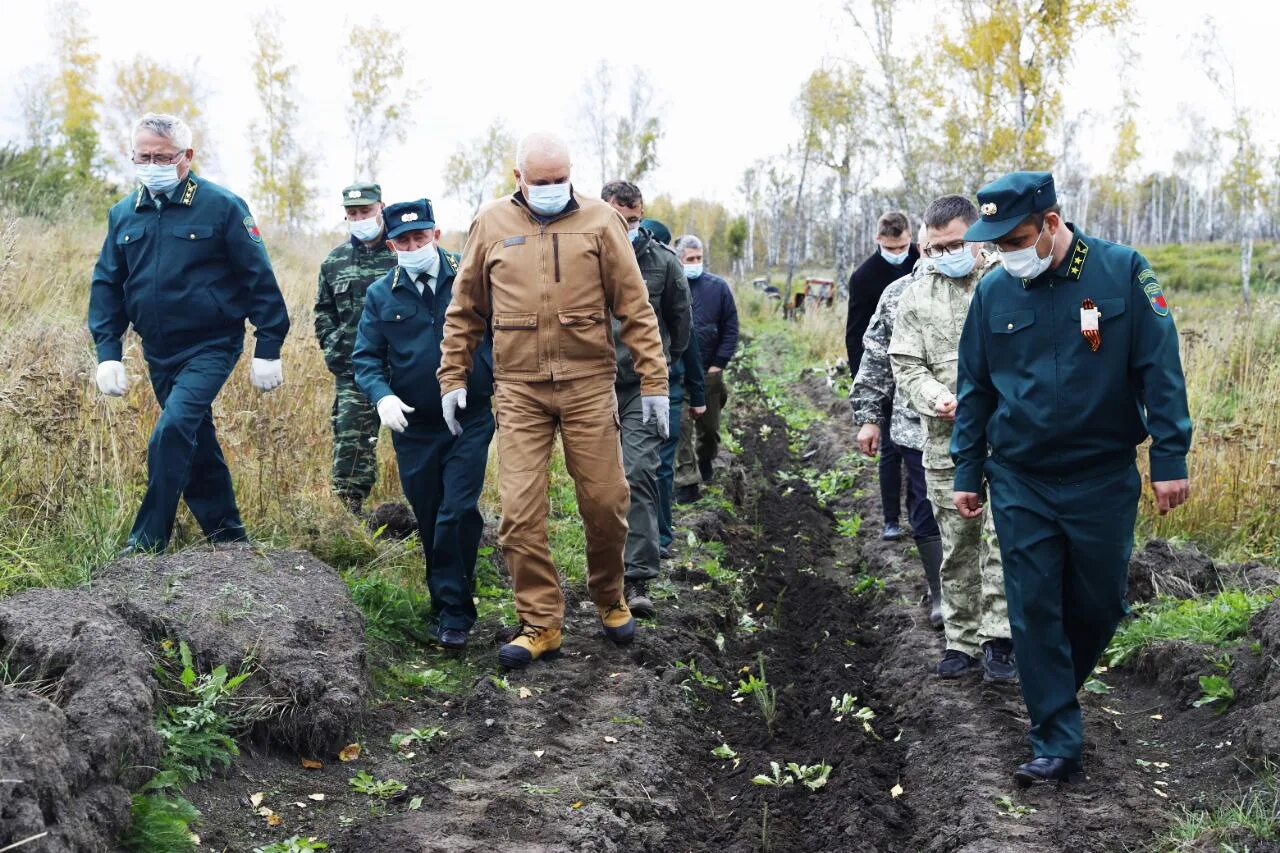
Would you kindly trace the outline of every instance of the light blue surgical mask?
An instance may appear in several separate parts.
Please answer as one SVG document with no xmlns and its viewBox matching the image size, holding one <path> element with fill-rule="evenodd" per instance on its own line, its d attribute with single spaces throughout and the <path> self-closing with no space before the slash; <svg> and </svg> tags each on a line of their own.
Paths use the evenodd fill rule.
<svg viewBox="0 0 1280 853">
<path fill-rule="evenodd" d="M 945 254 L 940 258 L 933 260 L 934 267 L 944 275 L 951 278 L 962 278 L 968 275 L 974 268 L 977 259 L 967 244 L 958 252 Z"/>
<path fill-rule="evenodd" d="M 704 268 L 703 262 L 690 264 L 690 263 L 683 264 L 684 271 L 687 279 L 691 280 L 699 278 L 703 274 Z"/>
<path fill-rule="evenodd" d="M 542 215 L 553 215 L 561 212 L 567 205 L 571 197 L 571 190 L 569 182 L 559 184 L 535 185 L 528 186 L 527 199 L 530 208 L 535 212 Z"/>
<path fill-rule="evenodd" d="M 176 188 L 180 181 L 176 164 L 163 165 L 151 163 L 135 165 L 135 174 L 138 181 L 150 191 L 153 196 L 169 192 Z"/>
<path fill-rule="evenodd" d="M 348 221 L 348 227 L 351 235 L 362 242 L 370 242 L 376 239 L 382 232 L 382 222 L 379 214 L 375 216 L 360 220 Z"/>
<path fill-rule="evenodd" d="M 398 264 L 415 278 L 422 276 L 424 273 L 428 275 L 435 275 L 439 262 L 439 257 L 434 242 L 413 250 L 405 251 L 396 250 Z"/>
<path fill-rule="evenodd" d="M 880 249 L 881 256 L 890 264 L 896 266 L 902 264 L 908 257 L 910 253 L 910 246 L 906 250 L 898 254 L 893 254 L 889 252 L 882 246 Z"/>
<path fill-rule="evenodd" d="M 639 239 L 640 235 L 640 230 L 638 226 L 637 227 L 629 230 L 628 232 L 628 236 L 630 240 L 633 244 Z"/>
</svg>

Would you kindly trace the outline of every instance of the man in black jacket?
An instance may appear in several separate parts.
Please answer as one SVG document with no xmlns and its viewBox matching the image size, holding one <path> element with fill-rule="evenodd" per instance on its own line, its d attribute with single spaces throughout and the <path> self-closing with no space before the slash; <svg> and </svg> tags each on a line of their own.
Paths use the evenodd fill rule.
<svg viewBox="0 0 1280 853">
<path fill-rule="evenodd" d="M 846 344 L 851 375 L 856 378 L 863 353 L 863 337 L 881 296 L 888 285 L 910 272 L 919 258 L 918 248 L 911 242 L 910 224 L 904 212 L 890 211 L 879 218 L 875 240 L 878 249 L 851 274 L 849 281 L 849 309 L 846 330 Z M 900 515 L 902 479 L 902 458 L 890 435 L 887 413 L 882 425 L 879 470 L 879 479 L 884 518 L 883 539 L 892 541 L 902 537 L 903 531 L 899 523 Z"/>
</svg>

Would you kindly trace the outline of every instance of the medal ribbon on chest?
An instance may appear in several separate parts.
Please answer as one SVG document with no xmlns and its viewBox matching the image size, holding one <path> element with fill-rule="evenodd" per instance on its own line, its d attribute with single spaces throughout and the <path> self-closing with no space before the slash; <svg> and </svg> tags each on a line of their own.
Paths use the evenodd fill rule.
<svg viewBox="0 0 1280 853">
<path fill-rule="evenodd" d="M 1097 352 L 1100 347 L 1100 326 L 1099 321 L 1101 314 L 1092 298 L 1084 298 L 1080 312 L 1081 326 L 1081 332 L 1089 344 L 1093 352 Z"/>
</svg>

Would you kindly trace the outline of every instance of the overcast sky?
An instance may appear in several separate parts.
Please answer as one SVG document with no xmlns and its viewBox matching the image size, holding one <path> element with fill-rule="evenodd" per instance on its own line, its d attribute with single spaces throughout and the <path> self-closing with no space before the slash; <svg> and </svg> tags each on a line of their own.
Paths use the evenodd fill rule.
<svg viewBox="0 0 1280 853">
<path fill-rule="evenodd" d="M 664 122 L 659 171 L 644 182 L 646 195 L 703 196 L 734 204 L 739 176 L 754 160 L 781 152 L 798 136 L 791 106 L 802 80 L 826 57 L 857 55 L 865 49 L 838 0 L 741 0 L 730 2 L 652 0 L 628 5 L 582 0 L 527 2 L 501 0 L 395 5 L 239 0 L 180 5 L 86 0 L 89 30 L 98 38 L 103 86 L 113 65 L 143 51 L 163 63 L 186 67 L 196 58 L 211 93 L 209 119 L 219 159 L 213 177 L 244 196 L 251 196 L 249 120 L 258 113 L 250 74 L 251 16 L 272 7 L 281 16 L 287 49 L 300 74 L 301 137 L 321 162 L 319 185 L 331 200 L 324 225 L 340 219 L 338 191 L 351 177 L 351 149 L 343 114 L 349 94 L 340 52 L 357 6 L 380 11 L 384 23 L 401 29 L 410 48 L 409 74 L 428 84 L 415 106 L 417 122 L 406 144 L 392 147 L 379 175 L 388 201 L 430 195 L 443 228 L 465 228 L 468 208 L 444 197 L 440 179 L 444 162 L 455 147 L 501 116 L 511 130 L 562 129 L 573 138 L 582 79 L 604 58 L 622 69 L 641 65 L 654 83 Z M 1242 101 L 1256 109 L 1259 136 L 1270 148 L 1277 137 L 1276 111 L 1264 99 L 1273 71 L 1278 13 L 1264 3 L 1134 0 L 1140 20 L 1135 28 L 1136 62 L 1125 74 L 1141 104 L 1140 142 L 1145 168 L 1168 168 L 1172 152 L 1187 143 L 1186 115 L 1193 109 L 1225 124 L 1225 109 L 1189 47 L 1210 11 L 1236 68 Z M 1092 118 L 1081 135 L 1085 160 L 1101 167 L 1109 154 L 1122 73 L 1116 43 L 1097 37 L 1078 50 L 1066 98 L 1069 115 L 1086 111 Z M 0 140 L 18 140 L 22 130 L 16 82 L 23 69 L 49 60 L 49 3 L 4 0 L 7 37 L 0 59 Z M 953 13 L 951 3 L 902 0 L 910 38 L 928 39 Z M 583 150 L 576 159 L 579 186 L 594 190 L 596 170 Z"/>
</svg>

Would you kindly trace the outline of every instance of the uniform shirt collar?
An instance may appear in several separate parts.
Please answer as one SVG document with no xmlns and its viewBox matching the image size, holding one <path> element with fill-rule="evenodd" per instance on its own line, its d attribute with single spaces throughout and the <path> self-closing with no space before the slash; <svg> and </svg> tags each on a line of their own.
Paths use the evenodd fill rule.
<svg viewBox="0 0 1280 853">
<path fill-rule="evenodd" d="M 164 206 L 171 206 L 177 204 L 189 206 L 193 203 L 199 183 L 194 172 L 189 170 L 187 175 L 170 192 L 159 194 L 163 201 Z M 154 207 L 155 197 L 145 186 L 139 186 L 135 204 L 135 211 L 145 206 Z"/>
</svg>

